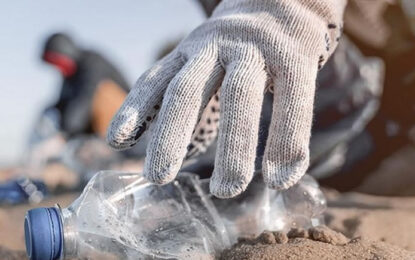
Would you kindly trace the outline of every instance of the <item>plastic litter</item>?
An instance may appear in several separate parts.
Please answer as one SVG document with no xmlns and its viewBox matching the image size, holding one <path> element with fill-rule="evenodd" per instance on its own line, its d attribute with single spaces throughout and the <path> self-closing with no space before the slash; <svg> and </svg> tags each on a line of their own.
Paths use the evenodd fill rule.
<svg viewBox="0 0 415 260">
<path fill-rule="evenodd" d="M 212 259 L 224 249 L 228 247 L 241 236 L 260 234 L 264 229 L 275 230 L 285 230 L 292 226 L 303 227 L 318 225 L 323 223 L 322 214 L 326 206 L 325 200 L 315 181 L 306 175 L 301 182 L 286 192 L 282 192 L 266 189 L 261 178 L 257 176 L 244 194 L 234 199 L 222 200 L 211 197 L 207 192 L 208 180 L 200 180 L 195 174 L 181 173 L 176 181 L 164 186 L 159 186 L 148 183 L 140 174 L 113 172 L 100 172 L 93 177 L 80 197 L 67 208 L 61 210 L 58 206 L 51 208 L 39 208 L 28 211 L 25 220 L 25 232 L 27 253 L 30 259 Z"/>
<path fill-rule="evenodd" d="M 28 202 L 31 203 L 38 203 L 43 200 L 44 197 L 48 196 L 48 190 L 46 186 L 42 181 L 38 180 L 31 180 L 25 177 L 19 177 L 19 178 L 0 183 L 0 205 L 15 205 Z"/>
</svg>

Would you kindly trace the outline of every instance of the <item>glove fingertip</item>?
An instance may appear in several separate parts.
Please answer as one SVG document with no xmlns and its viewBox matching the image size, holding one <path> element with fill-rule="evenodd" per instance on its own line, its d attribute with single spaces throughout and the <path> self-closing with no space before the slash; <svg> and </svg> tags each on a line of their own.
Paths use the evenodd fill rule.
<svg viewBox="0 0 415 260">
<path fill-rule="evenodd" d="M 241 180 L 236 181 L 232 180 L 233 181 L 226 180 L 220 177 L 215 177 L 215 173 L 211 178 L 210 183 L 210 190 L 211 194 L 218 198 L 225 199 L 236 197 L 245 191 L 247 187 L 249 182 L 248 183 Z"/>
<path fill-rule="evenodd" d="M 157 162 L 152 162 L 151 158 L 148 158 L 146 161 L 144 170 L 143 175 L 149 182 L 159 185 L 163 185 L 167 184 L 171 182 L 176 178 L 177 174 L 180 169 L 181 165 L 181 162 L 177 162 L 168 166 L 161 170 L 157 171 L 154 169 L 158 169 L 157 165 L 161 165 Z"/>
<path fill-rule="evenodd" d="M 144 122 L 139 125 L 127 124 L 125 119 L 121 124 L 119 119 L 118 121 L 115 117 L 108 128 L 106 139 L 107 143 L 115 150 L 123 150 L 128 149 L 136 144 L 147 128 L 147 124 L 148 123 Z"/>
<path fill-rule="evenodd" d="M 266 163 L 265 161 L 263 169 L 263 177 L 266 184 L 270 189 L 279 190 L 284 190 L 288 189 L 297 183 L 304 175 L 308 167 L 308 163 L 304 162 L 298 165 L 292 166 L 287 166 L 275 165 L 272 163 Z"/>
<path fill-rule="evenodd" d="M 112 148 L 116 150 L 122 149 L 122 147 L 124 147 L 123 143 L 119 137 L 118 138 L 117 131 L 113 128 L 115 128 L 113 125 L 113 121 L 108 128 L 107 130 L 106 141 L 108 145 Z"/>
</svg>

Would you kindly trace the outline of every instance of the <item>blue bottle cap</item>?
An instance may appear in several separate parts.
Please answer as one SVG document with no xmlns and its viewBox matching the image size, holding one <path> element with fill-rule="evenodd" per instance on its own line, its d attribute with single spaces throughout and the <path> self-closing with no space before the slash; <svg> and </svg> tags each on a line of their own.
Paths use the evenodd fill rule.
<svg viewBox="0 0 415 260">
<path fill-rule="evenodd" d="M 63 236 L 62 223 L 59 211 L 57 208 L 37 208 L 28 211 L 25 218 L 24 228 L 25 230 L 25 241 L 27 254 L 30 260 L 55 260 L 59 259 L 63 251 Z"/>
</svg>

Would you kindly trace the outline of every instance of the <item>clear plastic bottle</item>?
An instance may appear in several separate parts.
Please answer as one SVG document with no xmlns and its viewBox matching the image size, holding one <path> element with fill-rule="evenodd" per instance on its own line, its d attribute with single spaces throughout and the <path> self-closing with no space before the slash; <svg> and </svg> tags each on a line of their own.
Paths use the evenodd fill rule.
<svg viewBox="0 0 415 260">
<path fill-rule="evenodd" d="M 223 250 L 236 241 L 238 237 L 257 235 L 264 230 L 287 230 L 292 227 L 309 227 L 323 224 L 322 214 L 326 206 L 324 197 L 317 184 L 310 176 L 306 176 L 295 186 L 284 192 L 267 189 L 258 173 L 244 193 L 233 199 L 221 200 L 210 196 L 208 192 L 208 180 L 200 180 L 195 174 L 181 173 L 174 183 L 163 186 L 148 184 L 140 174 L 134 174 L 111 172 L 100 172 L 92 178 L 82 194 L 72 205 L 65 209 L 59 207 L 34 209 L 28 212 L 25 221 L 25 232 L 27 253 L 30 259 L 178 259 L 212 259 Z"/>
<path fill-rule="evenodd" d="M 30 259 L 172 259 L 213 259 L 216 253 L 230 245 L 225 229 L 215 208 L 210 201 L 200 189 L 199 180 L 195 175 L 183 174 L 173 183 L 163 186 L 152 185 L 147 182 L 138 174 L 134 174 L 111 172 L 100 172 L 91 179 L 81 196 L 66 209 L 52 208 L 40 208 L 28 211 L 25 221 L 26 250 Z"/>
</svg>

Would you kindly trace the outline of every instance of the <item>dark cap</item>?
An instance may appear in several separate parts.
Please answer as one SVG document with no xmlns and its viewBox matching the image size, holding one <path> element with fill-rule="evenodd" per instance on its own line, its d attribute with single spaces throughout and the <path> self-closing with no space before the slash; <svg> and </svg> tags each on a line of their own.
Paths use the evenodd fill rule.
<svg viewBox="0 0 415 260">
<path fill-rule="evenodd" d="M 79 49 L 73 41 L 68 35 L 61 33 L 56 33 L 52 35 L 46 40 L 46 41 L 43 53 L 42 54 L 42 60 L 43 58 L 45 53 L 50 52 L 58 53 L 63 55 L 73 60 L 73 61 L 77 61 L 79 57 L 80 53 Z"/>
</svg>

